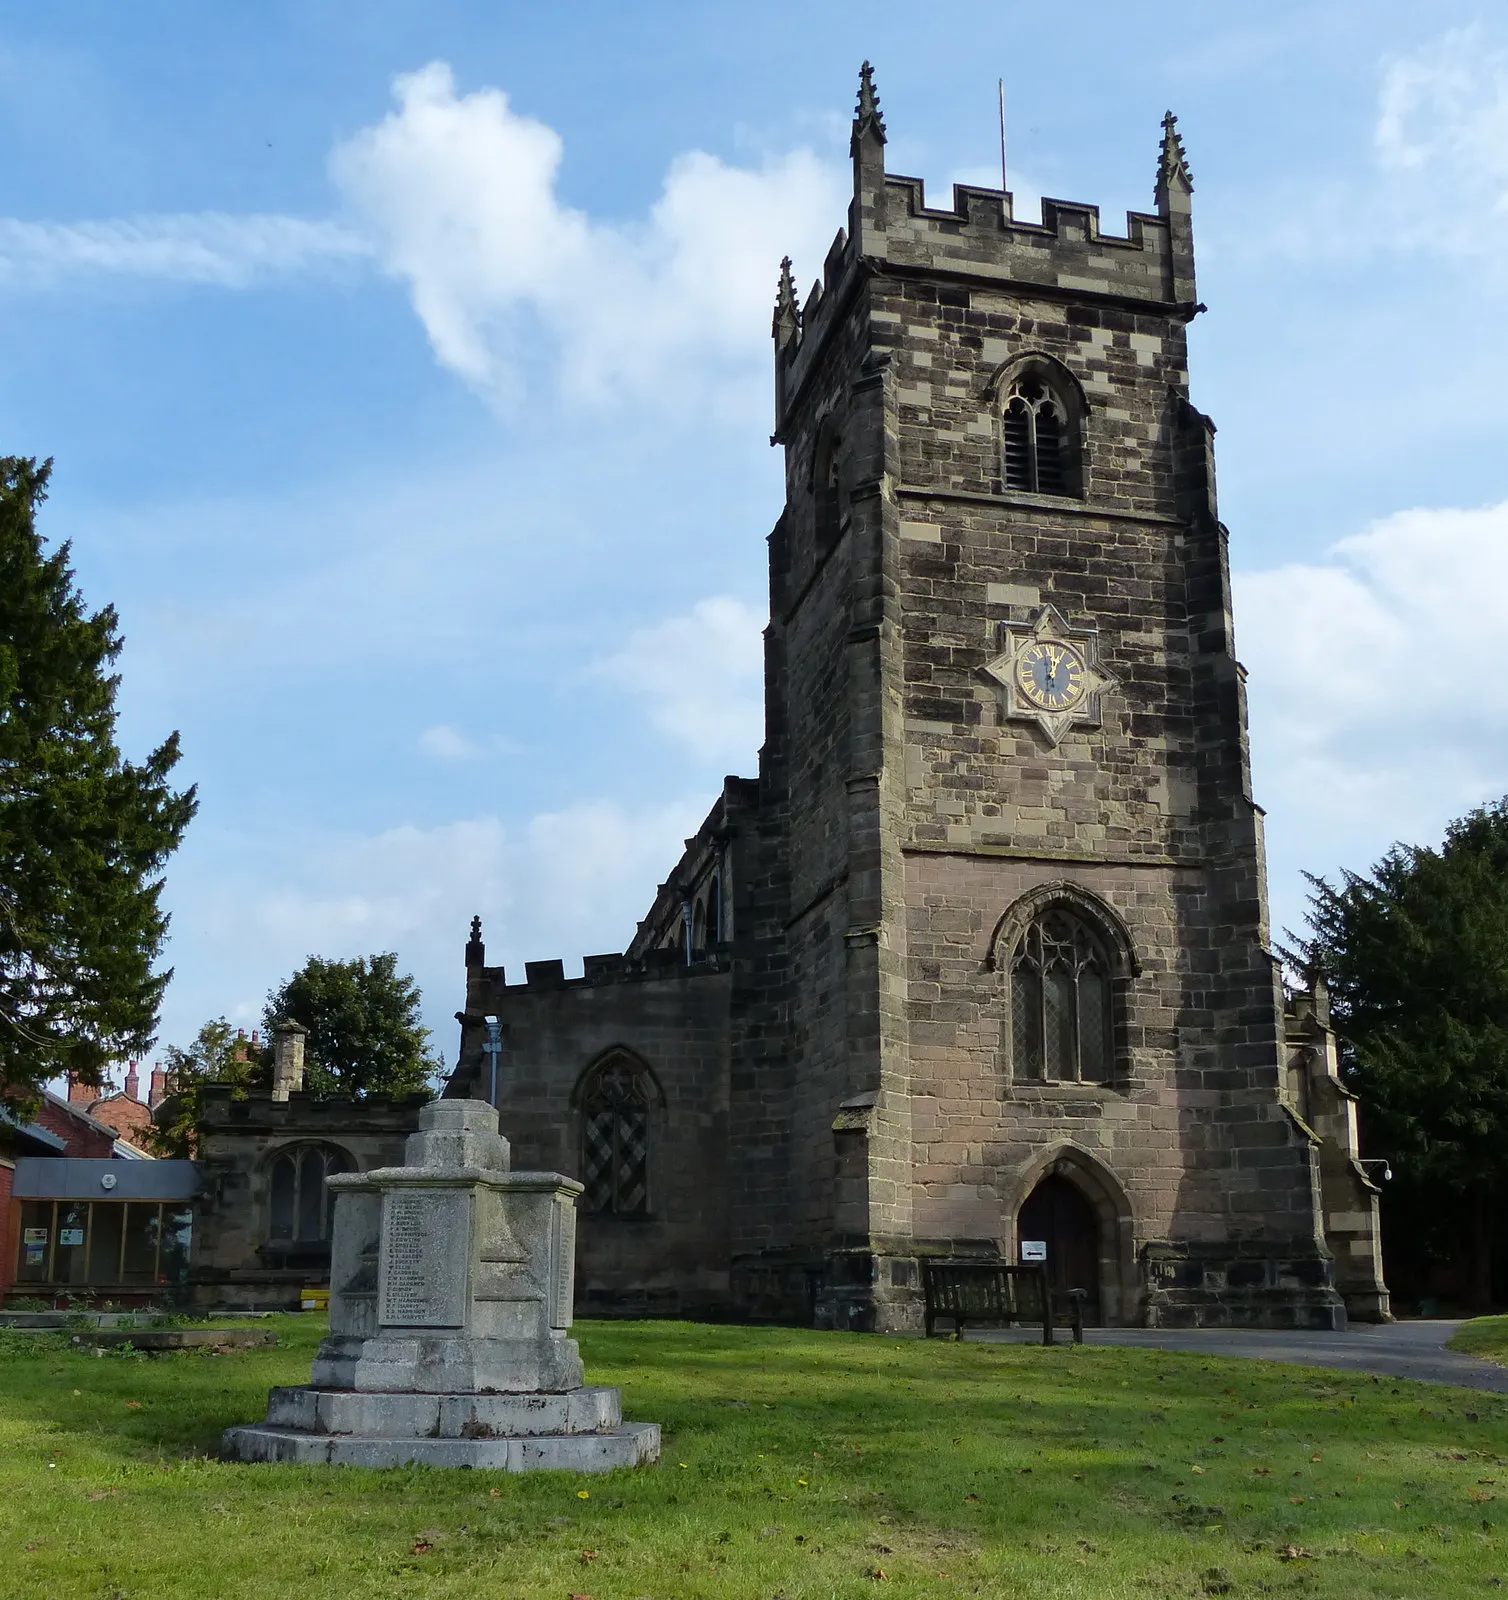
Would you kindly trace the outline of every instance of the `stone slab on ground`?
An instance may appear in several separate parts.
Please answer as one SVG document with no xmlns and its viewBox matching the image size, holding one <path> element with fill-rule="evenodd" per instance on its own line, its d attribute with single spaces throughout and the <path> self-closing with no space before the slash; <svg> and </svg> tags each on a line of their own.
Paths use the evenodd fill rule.
<svg viewBox="0 0 1508 1600">
<path fill-rule="evenodd" d="M 277 1341 L 274 1331 L 259 1329 L 116 1329 L 87 1330 L 76 1336 L 74 1343 L 94 1347 L 115 1347 L 129 1345 L 140 1351 L 157 1352 L 196 1348 L 240 1350 L 272 1345 Z"/>
<path fill-rule="evenodd" d="M 263 1423 L 230 1429 L 225 1438 L 226 1453 L 242 1461 L 383 1468 L 413 1465 L 517 1472 L 554 1469 L 581 1472 L 603 1472 L 654 1462 L 660 1450 L 659 1424 L 629 1422 L 607 1432 L 506 1437 L 417 1438 L 343 1434 L 317 1434 Z"/>
</svg>

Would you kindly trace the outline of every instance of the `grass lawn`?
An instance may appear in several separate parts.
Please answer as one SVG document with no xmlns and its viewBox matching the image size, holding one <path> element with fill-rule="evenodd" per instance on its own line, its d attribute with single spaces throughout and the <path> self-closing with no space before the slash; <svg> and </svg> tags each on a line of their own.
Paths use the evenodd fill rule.
<svg viewBox="0 0 1508 1600">
<path fill-rule="evenodd" d="M 1508 1364 L 1508 1316 L 1487 1316 L 1473 1319 L 1463 1324 L 1449 1342 L 1449 1348 Z"/>
<path fill-rule="evenodd" d="M 430 1597 L 768 1600 L 868 1596 L 1477 1595 L 1508 1581 L 1508 1399 L 1484 1393 L 1349 1374 L 1133 1349 L 1009 1346 L 669 1323 L 578 1324 L 590 1379 L 623 1385 L 627 1414 L 665 1425 L 661 1465 L 602 1477 L 227 1465 L 213 1456 L 223 1426 L 261 1416 L 269 1385 L 304 1381 L 321 1326 L 310 1316 L 278 1320 L 279 1347 L 232 1355 L 98 1356 L 0 1331 L 0 1592 L 7 1600 Z"/>
</svg>

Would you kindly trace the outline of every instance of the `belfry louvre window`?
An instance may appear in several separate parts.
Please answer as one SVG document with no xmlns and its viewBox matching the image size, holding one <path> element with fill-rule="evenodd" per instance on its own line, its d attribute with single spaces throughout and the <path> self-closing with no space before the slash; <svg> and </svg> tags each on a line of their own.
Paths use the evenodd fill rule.
<svg viewBox="0 0 1508 1600">
<path fill-rule="evenodd" d="M 652 1091 L 647 1074 L 632 1061 L 619 1057 L 611 1060 L 596 1072 L 582 1097 L 583 1135 L 582 1179 L 585 1189 L 583 1205 L 587 1212 L 625 1216 L 647 1214 L 649 1203 L 649 1126 Z"/>
<path fill-rule="evenodd" d="M 1003 413 L 1003 469 L 1005 488 L 1060 496 L 1072 493 L 1067 455 L 1071 432 L 1066 409 L 1040 377 L 1027 375 L 1015 381 L 1008 393 Z"/>
<path fill-rule="evenodd" d="M 840 451 L 841 443 L 836 435 L 830 435 L 823 440 L 818 455 L 818 468 L 815 481 L 815 518 L 818 549 L 824 551 L 837 541 L 841 530 L 842 510 Z"/>
<path fill-rule="evenodd" d="M 1046 911 L 1030 925 L 1015 957 L 1010 976 L 1012 1063 L 1015 1078 L 1038 1081 L 1105 1082 L 1111 1077 L 1113 1059 L 1110 975 L 1103 952 L 1089 928 L 1073 914 L 1057 908 Z"/>
</svg>

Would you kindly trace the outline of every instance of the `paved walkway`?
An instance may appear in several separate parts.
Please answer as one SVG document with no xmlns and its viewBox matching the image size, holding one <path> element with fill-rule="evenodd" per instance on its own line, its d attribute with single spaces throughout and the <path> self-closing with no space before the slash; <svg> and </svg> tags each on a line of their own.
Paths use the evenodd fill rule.
<svg viewBox="0 0 1508 1600">
<path fill-rule="evenodd" d="M 1508 1394 L 1508 1367 L 1444 1348 L 1460 1321 L 1412 1320 L 1377 1326 L 1358 1326 L 1344 1333 L 1242 1329 L 1185 1330 L 1121 1328 L 1085 1330 L 1086 1344 L 1155 1348 L 1361 1371 L 1378 1375 L 1447 1383 Z M 966 1333 L 966 1338 L 983 1341 L 1032 1342 L 1041 1338 L 1040 1330 L 1017 1328 L 1006 1330 L 981 1330 Z M 1061 1329 L 1058 1338 L 1072 1337 Z"/>
</svg>

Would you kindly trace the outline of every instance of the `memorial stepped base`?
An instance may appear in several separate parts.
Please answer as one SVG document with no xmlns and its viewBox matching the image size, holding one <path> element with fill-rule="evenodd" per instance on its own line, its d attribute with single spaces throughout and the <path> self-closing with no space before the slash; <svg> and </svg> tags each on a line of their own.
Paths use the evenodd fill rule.
<svg viewBox="0 0 1508 1600">
<path fill-rule="evenodd" d="M 592 1472 L 637 1465 L 657 1459 L 660 1441 L 657 1423 L 623 1423 L 618 1389 L 586 1386 L 561 1393 L 501 1394 L 380 1393 L 290 1386 L 271 1390 L 266 1422 L 227 1430 L 225 1453 L 240 1460 L 373 1467 L 420 1465 L 514 1471 L 554 1469 Z"/>
<path fill-rule="evenodd" d="M 515 1173 L 493 1107 L 470 1101 L 442 1100 L 424 1107 L 404 1150 L 404 1166 L 330 1175 L 326 1183 L 333 1200 L 330 1331 L 316 1354 L 308 1385 L 272 1389 L 264 1422 L 231 1428 L 224 1434 L 224 1455 L 241 1461 L 378 1468 L 417 1465 L 521 1472 L 544 1469 L 599 1472 L 656 1461 L 661 1448 L 658 1424 L 623 1422 L 617 1389 L 584 1385 L 580 1352 L 569 1335 L 574 1297 L 575 1204 L 583 1185 L 558 1173 Z"/>
</svg>

